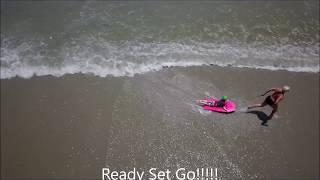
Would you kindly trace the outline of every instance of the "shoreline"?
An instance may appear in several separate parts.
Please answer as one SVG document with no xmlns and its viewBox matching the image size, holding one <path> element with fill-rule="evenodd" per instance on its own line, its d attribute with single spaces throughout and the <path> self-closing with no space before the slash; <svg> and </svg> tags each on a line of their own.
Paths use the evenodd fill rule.
<svg viewBox="0 0 320 180">
<path fill-rule="evenodd" d="M 314 74 L 318 74 L 320 73 L 319 69 L 318 71 L 311 71 L 295 70 L 285 69 L 287 68 L 280 69 L 282 68 L 276 69 L 270 69 L 261 67 L 257 67 L 241 66 L 240 67 L 227 64 L 228 65 L 222 65 L 224 66 L 213 64 L 201 64 L 203 65 L 185 66 L 174 66 L 162 65 L 161 69 L 153 70 L 151 70 L 147 72 L 140 73 L 136 73 L 133 75 L 115 75 L 109 74 L 105 76 L 100 76 L 92 73 L 88 73 L 88 74 L 80 72 L 76 73 L 67 73 L 62 75 L 58 75 L 58 76 L 50 74 L 44 75 L 37 75 L 33 74 L 30 78 L 29 75 L 26 77 L 18 76 L 18 75 L 8 78 L 0 79 L 0 80 L 21 79 L 26 79 L 24 80 L 31 79 L 44 77 L 55 78 L 62 78 L 68 76 L 86 76 L 100 78 L 133 78 L 133 77 L 151 73 L 154 73 L 164 71 L 168 69 L 181 69 L 204 68 L 213 67 L 211 68 L 222 69 L 226 68 L 229 69 L 234 69 L 235 71 L 239 70 L 256 71 L 264 71 L 273 72 L 278 73 L 276 72 L 289 73 L 301 73 Z"/>
</svg>

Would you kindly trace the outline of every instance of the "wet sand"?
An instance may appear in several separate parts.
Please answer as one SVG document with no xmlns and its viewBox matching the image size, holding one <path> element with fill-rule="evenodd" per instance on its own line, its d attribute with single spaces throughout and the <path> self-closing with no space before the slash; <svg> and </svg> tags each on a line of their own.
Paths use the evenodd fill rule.
<svg viewBox="0 0 320 180">
<path fill-rule="evenodd" d="M 58 77 L 45 76 L 28 79 L 15 78 L 8 80 L 1 80 L 1 178 L 64 178 L 87 179 L 92 178 L 101 179 L 101 168 L 106 167 L 116 170 L 130 170 L 134 168 L 147 171 L 152 167 L 175 170 L 181 167 L 192 169 L 204 167 L 218 168 L 218 176 L 224 179 L 259 179 L 264 178 L 319 179 L 319 73 L 302 73 L 234 68 L 229 67 L 223 68 L 212 66 L 210 67 L 168 68 L 158 72 L 153 72 L 133 77 L 112 77 L 102 78 L 81 74 Z M 240 112 L 250 104 L 260 102 L 264 98 L 256 97 L 268 88 L 285 84 L 290 85 L 292 89 L 281 104 L 275 117 L 267 122 L 268 126 L 261 126 L 262 122 L 271 111 L 269 107 L 258 109 L 250 113 Z M 239 111 L 229 115 L 205 112 L 193 102 L 207 95 L 219 96 L 227 95 L 237 102 Z"/>
</svg>

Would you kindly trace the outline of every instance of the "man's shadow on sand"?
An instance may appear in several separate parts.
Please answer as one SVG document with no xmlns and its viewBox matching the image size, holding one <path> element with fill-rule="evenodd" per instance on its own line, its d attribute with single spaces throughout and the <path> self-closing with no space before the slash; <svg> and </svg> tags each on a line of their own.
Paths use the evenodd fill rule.
<svg viewBox="0 0 320 180">
<path fill-rule="evenodd" d="M 272 115 L 270 115 L 272 114 L 268 115 L 265 113 L 261 111 L 254 110 L 252 111 L 248 111 L 245 113 L 249 113 L 257 115 L 258 118 L 262 121 L 261 125 L 266 126 L 268 126 L 267 122 L 272 119 Z"/>
</svg>

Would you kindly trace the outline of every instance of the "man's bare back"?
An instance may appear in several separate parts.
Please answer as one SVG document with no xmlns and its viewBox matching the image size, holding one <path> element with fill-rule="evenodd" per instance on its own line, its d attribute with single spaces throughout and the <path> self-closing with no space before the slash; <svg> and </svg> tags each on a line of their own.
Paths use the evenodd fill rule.
<svg viewBox="0 0 320 180">
<path fill-rule="evenodd" d="M 274 103 L 274 104 L 278 104 L 280 101 L 284 99 L 284 92 L 282 88 L 274 88 L 272 89 L 273 93 L 270 97 Z"/>
</svg>

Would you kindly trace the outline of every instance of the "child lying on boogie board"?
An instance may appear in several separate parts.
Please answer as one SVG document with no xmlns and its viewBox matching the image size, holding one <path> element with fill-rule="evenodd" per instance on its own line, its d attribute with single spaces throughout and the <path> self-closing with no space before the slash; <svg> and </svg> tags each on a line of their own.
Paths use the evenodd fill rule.
<svg viewBox="0 0 320 180">
<path fill-rule="evenodd" d="M 207 105 L 205 106 L 218 107 L 222 107 L 226 112 L 227 110 L 225 106 L 226 103 L 225 103 L 228 98 L 227 96 L 222 96 L 222 98 L 218 101 L 214 101 L 202 100 L 198 100 L 197 103 L 202 106 L 203 106 Z"/>
</svg>

